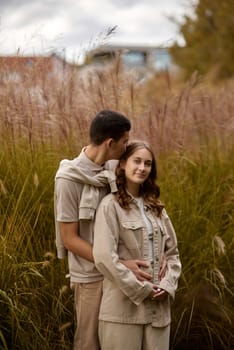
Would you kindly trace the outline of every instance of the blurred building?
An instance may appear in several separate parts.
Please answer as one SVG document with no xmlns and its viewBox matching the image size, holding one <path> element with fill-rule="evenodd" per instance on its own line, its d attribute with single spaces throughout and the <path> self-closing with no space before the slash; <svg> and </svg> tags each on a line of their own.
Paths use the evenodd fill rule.
<svg viewBox="0 0 234 350">
<path fill-rule="evenodd" d="M 165 71 L 174 72 L 178 70 L 178 67 L 173 63 L 172 58 L 167 48 L 148 46 L 112 45 L 103 45 L 87 52 L 85 60 L 85 65 L 92 66 L 99 68 L 107 67 L 114 63 L 119 61 L 123 69 L 127 70 L 132 69 L 136 71 L 140 77 L 146 76 L 151 74 Z"/>
<path fill-rule="evenodd" d="M 16 83 L 20 83 L 28 78 L 34 85 L 39 78 L 44 79 L 51 79 L 55 77 L 58 79 L 63 79 L 65 74 L 70 73 L 74 67 L 62 58 L 54 53 L 48 56 L 22 56 L 18 55 L 12 56 L 0 56 L 0 84 L 11 82 Z"/>
</svg>

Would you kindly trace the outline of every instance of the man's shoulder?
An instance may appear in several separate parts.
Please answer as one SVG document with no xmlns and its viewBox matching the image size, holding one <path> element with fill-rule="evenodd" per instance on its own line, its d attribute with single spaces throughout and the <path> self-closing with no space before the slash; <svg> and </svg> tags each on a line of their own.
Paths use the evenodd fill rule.
<svg viewBox="0 0 234 350">
<path fill-rule="evenodd" d="M 81 166 L 87 167 L 89 163 L 88 164 L 88 160 L 86 156 L 85 155 L 84 151 L 82 150 L 78 156 L 74 158 L 73 159 L 72 161 L 74 165 L 78 167 L 83 167 Z"/>
<path fill-rule="evenodd" d="M 106 162 L 105 165 L 105 169 L 108 170 L 112 170 L 114 173 L 119 161 L 117 160 L 110 160 Z"/>
<path fill-rule="evenodd" d="M 60 198 L 64 200 L 64 198 L 78 198 L 81 196 L 84 186 L 82 183 L 77 182 L 67 179 L 63 178 L 59 178 L 55 180 L 55 184 L 54 191 L 57 198 Z"/>
</svg>

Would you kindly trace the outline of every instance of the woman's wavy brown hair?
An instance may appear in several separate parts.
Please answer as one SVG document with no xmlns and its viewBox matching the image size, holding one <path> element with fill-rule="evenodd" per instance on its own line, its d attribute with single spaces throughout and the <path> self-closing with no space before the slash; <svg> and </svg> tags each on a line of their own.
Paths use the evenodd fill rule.
<svg viewBox="0 0 234 350">
<path fill-rule="evenodd" d="M 125 170 L 121 166 L 128 158 L 138 150 L 143 148 L 148 150 L 151 154 L 152 158 L 152 164 L 150 173 L 148 177 L 144 183 L 140 187 L 140 191 L 139 195 L 143 198 L 145 203 L 154 211 L 160 216 L 161 212 L 164 207 L 159 199 L 160 193 L 160 187 L 156 184 L 157 176 L 157 168 L 155 156 L 150 144 L 144 141 L 139 141 L 138 140 L 129 142 L 124 153 L 121 157 L 118 165 L 116 169 L 116 182 L 118 187 L 118 191 L 115 195 L 117 201 L 122 208 L 126 209 L 130 209 L 130 202 L 132 201 L 132 197 L 128 193 L 126 187 L 126 183 Z"/>
</svg>

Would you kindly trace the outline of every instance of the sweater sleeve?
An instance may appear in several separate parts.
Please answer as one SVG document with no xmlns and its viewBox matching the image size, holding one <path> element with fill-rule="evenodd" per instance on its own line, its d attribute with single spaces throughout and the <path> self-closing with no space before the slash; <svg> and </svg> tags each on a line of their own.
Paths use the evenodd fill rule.
<svg viewBox="0 0 234 350">
<path fill-rule="evenodd" d="M 134 304 L 139 305 L 143 300 L 149 296 L 153 287 L 151 282 L 142 282 L 138 281 L 134 273 L 122 264 L 119 260 L 118 252 L 119 230 L 119 222 L 114 203 L 114 197 L 107 196 L 100 204 L 97 211 L 94 229 L 94 239 L 93 252 L 95 263 L 97 268 L 104 276 L 115 284 Z"/>
</svg>

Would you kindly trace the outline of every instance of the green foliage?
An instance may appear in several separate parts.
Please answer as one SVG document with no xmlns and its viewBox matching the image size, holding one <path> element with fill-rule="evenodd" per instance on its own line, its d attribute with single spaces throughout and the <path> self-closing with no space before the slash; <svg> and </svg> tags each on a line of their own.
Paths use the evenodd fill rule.
<svg viewBox="0 0 234 350">
<path fill-rule="evenodd" d="M 1 193 L 0 218 L 0 306 L 1 313 L 0 336 L 0 349 L 70 349 L 72 344 L 73 326 L 73 300 L 65 275 L 67 271 L 66 263 L 55 259 L 53 208 L 53 178 L 60 156 L 51 150 L 38 146 L 32 158 L 30 148 L 19 146 L 9 158 L 9 148 L 2 149 L 0 165 Z M 204 147 L 203 152 L 192 154 L 180 152 L 161 155 L 158 163 L 159 171 L 159 183 L 161 187 L 162 197 L 177 232 L 183 268 L 175 303 L 173 304 L 172 349 L 230 349 L 232 339 L 233 301 L 233 270 L 232 266 L 234 193 L 233 192 L 232 155 L 228 153 L 218 152 L 216 147 L 207 149 Z"/>
<path fill-rule="evenodd" d="M 29 146 L 20 144 L 12 153 L 10 147 L 1 150 L 0 169 L 0 283 L 0 310 L 1 314 L 0 335 L 0 349 L 66 349 L 70 348 L 72 336 L 73 314 L 72 295 L 65 277 L 67 270 L 65 261 L 60 262 L 56 260 L 53 212 L 53 179 L 58 160 L 55 155 L 41 148 L 37 149 L 32 156 Z"/>
<path fill-rule="evenodd" d="M 233 121 L 234 103 L 233 96 L 234 86 L 232 80 L 215 89 L 199 86 L 196 79 L 173 92 L 157 87 L 144 93 L 144 87 L 134 85 L 134 81 L 116 71 L 92 76 L 84 82 L 74 75 L 63 78 L 62 83 L 49 81 L 44 85 L 38 80 L 39 92 L 30 99 L 31 87 L 22 81 L 20 85 L 10 82 L 0 90 L 0 97 L 3 102 L 0 106 L 0 319 L 0 349 L 38 350 L 71 349 L 73 337 L 73 298 L 66 279 L 67 263 L 56 259 L 53 208 L 53 179 L 60 159 L 75 157 L 83 146 L 89 142 L 87 126 L 95 113 L 103 108 L 117 109 L 130 117 L 133 125 L 132 138 L 140 138 L 149 141 L 155 149 L 158 157 L 159 177 L 163 200 L 177 232 L 183 269 L 178 291 L 172 312 L 172 350 L 195 349 L 203 350 L 212 349 L 228 350 L 232 348 L 233 336 L 233 270 L 231 264 L 233 260 Z"/>
<path fill-rule="evenodd" d="M 199 0 L 194 6 L 194 14 L 191 16 L 185 15 L 182 23 L 178 23 L 180 33 L 184 39 L 186 45 L 182 47 L 175 43 L 171 48 L 171 52 L 175 62 L 181 66 L 185 71 L 187 76 L 190 76 L 194 71 L 198 71 L 201 74 L 206 74 L 212 69 L 217 70 L 217 75 L 221 78 L 225 78 L 232 77 L 234 73 L 234 64 L 233 60 L 234 54 L 234 43 L 233 39 L 234 35 L 234 25 L 233 0 L 226 0 L 222 1 L 216 0 Z"/>
<path fill-rule="evenodd" d="M 174 224 L 177 233 L 183 269 L 176 298 L 172 311 L 173 318 L 172 339 L 172 349 L 231 349 L 233 345 L 233 321 L 234 317 L 233 302 L 234 275 L 232 264 L 233 259 L 234 205 L 234 176 L 232 170 L 232 154 L 226 155 L 221 153 L 217 154 L 215 148 L 212 153 L 207 153 L 205 148 L 203 153 L 196 157 L 191 154 L 180 154 L 161 159 L 160 164 L 162 198 L 165 202 L 168 212 Z"/>
</svg>

